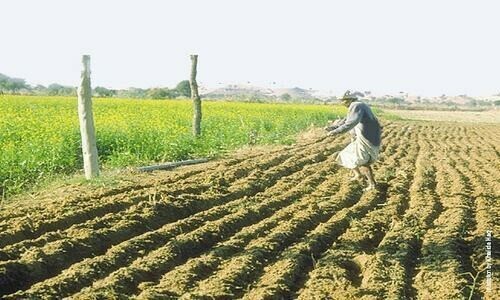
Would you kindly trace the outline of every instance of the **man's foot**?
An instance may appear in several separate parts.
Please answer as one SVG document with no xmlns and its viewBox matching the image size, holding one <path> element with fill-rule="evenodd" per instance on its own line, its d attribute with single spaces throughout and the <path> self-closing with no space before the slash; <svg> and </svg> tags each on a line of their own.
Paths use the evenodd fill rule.
<svg viewBox="0 0 500 300">
<path fill-rule="evenodd" d="M 350 178 L 350 181 L 359 181 L 363 179 L 362 176 L 358 175 L 354 175 L 354 176 Z"/>
<path fill-rule="evenodd" d="M 363 177 L 359 169 L 360 168 L 354 168 L 353 170 L 352 168 L 353 176 L 354 177 L 351 177 L 350 181 L 359 181 L 363 179 Z"/>
<path fill-rule="evenodd" d="M 365 191 L 375 190 L 376 188 L 377 187 L 373 184 L 369 184 L 366 188 L 362 189 Z"/>
</svg>

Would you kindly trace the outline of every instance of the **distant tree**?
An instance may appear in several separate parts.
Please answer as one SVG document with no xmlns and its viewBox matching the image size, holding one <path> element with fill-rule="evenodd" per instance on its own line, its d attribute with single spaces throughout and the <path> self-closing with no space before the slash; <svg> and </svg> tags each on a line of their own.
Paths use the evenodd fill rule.
<svg viewBox="0 0 500 300">
<path fill-rule="evenodd" d="M 99 86 L 94 88 L 94 94 L 99 97 L 111 97 L 115 95 L 117 91 L 109 89 L 103 87 L 99 87 Z"/>
<path fill-rule="evenodd" d="M 162 99 L 175 98 L 176 96 L 176 92 L 167 88 L 152 88 L 147 91 L 147 95 L 149 98 L 156 99 Z"/>
<path fill-rule="evenodd" d="M 148 96 L 147 93 L 148 93 L 148 89 L 134 88 L 133 87 L 125 90 L 119 90 L 117 91 L 117 95 L 118 97 L 129 98 L 140 98 L 140 99 L 149 97 Z"/>
<path fill-rule="evenodd" d="M 470 106 L 474 107 L 478 105 L 477 101 L 475 99 L 471 99 L 467 101 L 467 105 Z"/>
<path fill-rule="evenodd" d="M 159 88 L 154 88 L 149 90 L 148 90 L 147 94 L 149 98 L 156 99 L 163 99 L 167 97 L 167 91 L 166 93 L 165 89 Z"/>
<path fill-rule="evenodd" d="M 39 84 L 31 88 L 31 92 L 34 94 L 39 95 L 47 95 L 47 88 L 44 86 Z"/>
<path fill-rule="evenodd" d="M 24 88 L 29 88 L 24 79 L 15 78 L 11 78 L 8 82 L 7 85 L 7 89 L 13 92 L 16 92 Z"/>
<path fill-rule="evenodd" d="M 50 84 L 47 88 L 48 94 L 51 96 L 66 96 L 75 95 L 76 93 L 76 89 L 73 87 L 64 86 L 56 83 L 52 83 L 54 84 Z"/>
<path fill-rule="evenodd" d="M 395 97 L 393 97 L 388 99 L 385 101 L 391 104 L 398 105 L 399 105 L 404 103 L 405 101 L 403 99 Z"/>
<path fill-rule="evenodd" d="M 181 96 L 186 97 L 191 97 L 191 92 L 190 81 L 188 80 L 184 80 L 180 82 L 179 82 L 176 87 L 175 89 L 177 93 Z"/>
<path fill-rule="evenodd" d="M 489 106 L 490 104 L 490 102 L 483 100 L 476 100 L 476 105 L 479 106 Z"/>
<path fill-rule="evenodd" d="M 50 84 L 47 88 L 48 94 L 52 96 L 57 95 L 58 95 L 59 89 L 63 87 L 62 86 L 58 84 L 54 83 L 52 84 Z"/>
<path fill-rule="evenodd" d="M 251 93 L 253 94 L 249 94 L 246 98 L 247 101 L 250 102 L 256 103 L 260 103 L 264 102 L 262 98 L 257 94 L 255 93 Z"/>
<path fill-rule="evenodd" d="M 26 83 L 24 79 L 18 78 L 12 78 L 6 75 L 2 74 L 0 74 L 0 90 L 8 92 L 12 92 L 14 93 L 20 91 L 18 90 L 26 89 L 30 90 L 30 86 Z"/>
<path fill-rule="evenodd" d="M 281 100 L 286 101 L 290 101 L 292 98 L 290 94 L 286 93 L 285 93 L 281 95 L 280 98 Z"/>
<path fill-rule="evenodd" d="M 494 106 L 500 106 L 500 100 L 496 100 L 493 102 Z"/>
<path fill-rule="evenodd" d="M 336 102 L 338 101 L 336 96 L 331 96 L 327 98 L 326 101 L 327 103 L 331 103 Z"/>
</svg>

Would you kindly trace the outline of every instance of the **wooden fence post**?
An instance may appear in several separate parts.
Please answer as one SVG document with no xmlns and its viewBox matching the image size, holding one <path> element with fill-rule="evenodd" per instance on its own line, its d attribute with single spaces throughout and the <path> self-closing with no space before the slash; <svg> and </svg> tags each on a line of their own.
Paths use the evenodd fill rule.
<svg viewBox="0 0 500 300">
<path fill-rule="evenodd" d="M 83 158 L 85 177 L 88 179 L 99 175 L 98 154 L 97 150 L 93 115 L 92 108 L 92 95 L 90 75 L 90 55 L 82 55 L 82 64 L 81 81 L 78 90 L 78 108 L 82 146 Z"/>
<path fill-rule="evenodd" d="M 198 91 L 198 86 L 196 81 L 197 69 L 197 63 L 198 55 L 191 55 L 190 57 L 192 62 L 191 71 L 190 81 L 191 93 L 191 98 L 193 102 L 194 113 L 193 118 L 193 134 L 198 137 L 201 133 L 201 123 L 202 115 L 201 100 Z"/>
</svg>

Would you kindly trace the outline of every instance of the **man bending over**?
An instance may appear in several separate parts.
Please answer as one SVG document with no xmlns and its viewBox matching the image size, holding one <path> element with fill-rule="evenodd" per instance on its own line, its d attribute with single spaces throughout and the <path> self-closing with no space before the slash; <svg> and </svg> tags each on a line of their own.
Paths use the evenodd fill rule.
<svg viewBox="0 0 500 300">
<path fill-rule="evenodd" d="M 334 122 L 325 128 L 329 132 L 328 135 L 334 135 L 350 131 L 353 137 L 350 144 L 337 155 L 337 163 L 345 167 L 353 170 L 354 174 L 353 180 L 359 180 L 362 172 L 368 180 L 368 186 L 364 191 L 375 189 L 376 185 L 370 165 L 374 163 L 378 157 L 381 140 L 381 129 L 380 124 L 368 105 L 358 100 L 356 96 L 352 95 L 347 91 L 341 99 L 342 104 L 348 107 L 348 114 L 346 118 Z"/>
</svg>

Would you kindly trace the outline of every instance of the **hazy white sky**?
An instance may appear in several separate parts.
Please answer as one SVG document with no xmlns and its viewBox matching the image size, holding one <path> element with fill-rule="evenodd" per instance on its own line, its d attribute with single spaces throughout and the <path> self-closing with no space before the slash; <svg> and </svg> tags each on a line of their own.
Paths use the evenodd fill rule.
<svg viewBox="0 0 500 300">
<path fill-rule="evenodd" d="M 395 93 L 402 91 L 425 95 L 455 94 L 488 95 L 500 92 L 500 18 L 500 0 L 420 0 L 410 1 L 394 0 L 296 1 L 248 0 L 175 1 L 73 0 L 1 0 L 0 5 L 0 73 L 23 78 L 33 84 L 47 84 L 55 82 L 77 86 L 81 54 L 92 54 L 93 84 L 114 88 L 166 86 L 173 87 L 177 82 L 188 78 L 190 65 L 189 54 L 199 53 L 199 80 L 203 86 L 215 87 L 232 83 L 250 83 L 254 85 L 300 87 L 340 93 L 346 89 L 369 90 L 379 93 Z"/>
</svg>

